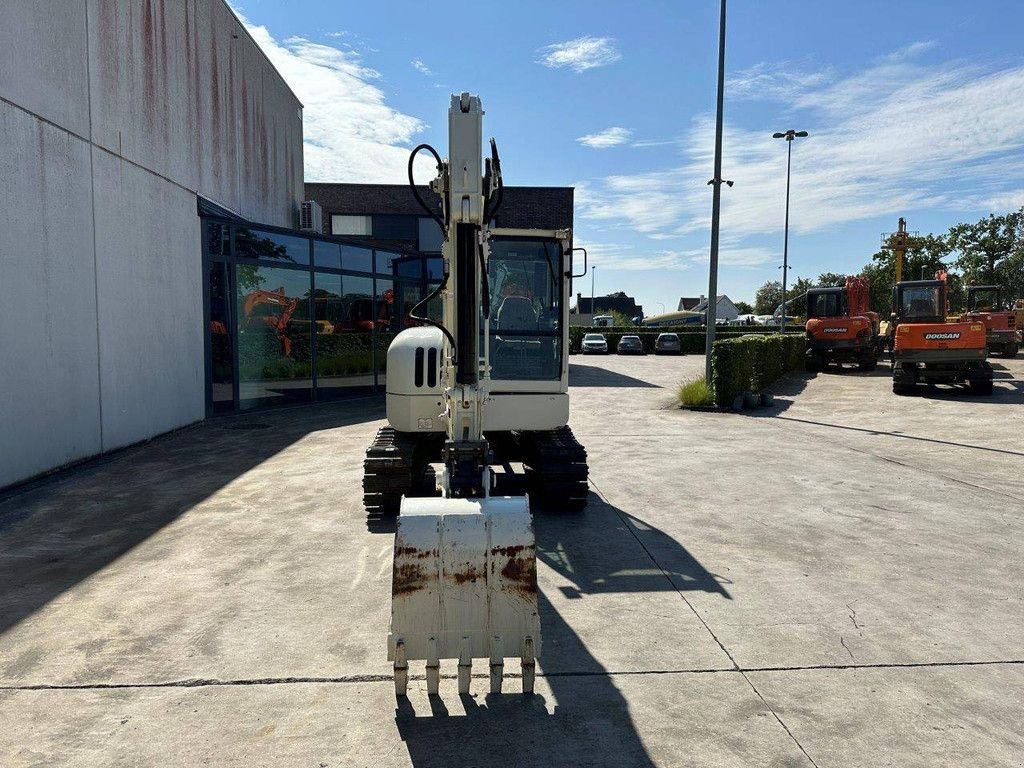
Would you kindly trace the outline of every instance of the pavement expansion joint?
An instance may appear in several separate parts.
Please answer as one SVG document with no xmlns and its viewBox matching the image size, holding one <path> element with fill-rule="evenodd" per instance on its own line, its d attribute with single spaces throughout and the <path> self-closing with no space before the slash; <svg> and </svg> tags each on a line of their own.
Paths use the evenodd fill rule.
<svg viewBox="0 0 1024 768">
<path fill-rule="evenodd" d="M 1013 665 L 1024 665 L 1024 659 L 1005 660 L 830 664 L 783 666 L 688 668 L 649 670 L 609 670 L 536 672 L 537 678 L 570 678 L 721 674 L 741 674 L 789 672 L 903 669 Z M 391 683 L 394 677 L 390 674 L 358 674 L 342 676 L 300 676 L 232 679 L 198 678 L 156 682 L 35 684 L 14 685 L 8 684 L 0 685 L 0 691 L 43 691 L 172 688 L 185 688 L 319 684 Z M 410 674 L 410 680 L 425 681 L 426 675 Z M 488 673 L 476 673 L 471 676 L 476 679 L 489 679 Z M 441 679 L 456 680 L 458 675 L 441 673 Z M 513 679 L 521 677 L 520 673 L 507 672 L 504 678 Z"/>
</svg>

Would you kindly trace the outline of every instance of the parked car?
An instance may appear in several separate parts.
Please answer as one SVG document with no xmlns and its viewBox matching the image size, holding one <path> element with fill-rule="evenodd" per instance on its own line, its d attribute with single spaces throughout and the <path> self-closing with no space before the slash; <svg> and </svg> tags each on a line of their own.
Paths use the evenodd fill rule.
<svg viewBox="0 0 1024 768">
<path fill-rule="evenodd" d="M 607 340 L 603 334 L 599 333 L 587 333 L 582 340 L 581 350 L 583 354 L 608 354 L 608 347 Z"/>
<path fill-rule="evenodd" d="M 681 342 L 679 336 L 675 333 L 662 333 L 658 335 L 655 344 L 655 354 L 681 354 Z"/>
<path fill-rule="evenodd" d="M 625 335 L 620 338 L 617 347 L 617 353 L 621 355 L 624 354 L 644 354 L 643 346 L 640 337 L 636 335 Z"/>
</svg>

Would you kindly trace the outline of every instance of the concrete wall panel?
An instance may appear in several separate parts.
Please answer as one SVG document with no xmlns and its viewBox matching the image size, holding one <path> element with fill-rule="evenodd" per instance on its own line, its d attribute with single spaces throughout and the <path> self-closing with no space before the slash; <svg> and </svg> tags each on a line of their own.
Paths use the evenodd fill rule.
<svg viewBox="0 0 1024 768">
<path fill-rule="evenodd" d="M 204 379 L 200 223 L 195 211 L 195 198 L 190 193 L 103 151 L 94 148 L 97 248 L 97 288 L 100 329 L 100 362 L 105 450 L 113 449 L 204 418 Z"/>
<path fill-rule="evenodd" d="M 93 134 L 94 142 L 187 188 L 192 189 L 249 218 L 268 223 L 293 227 L 301 185 L 272 183 L 275 154 L 301 156 L 301 120 L 297 100 L 222 0 L 88 0 L 89 14 Z M 273 144 L 284 140 L 292 142 L 288 148 Z"/>
<path fill-rule="evenodd" d="M 194 190 L 197 182 L 198 134 L 190 131 L 190 116 L 195 114 L 194 81 L 188 77 L 189 63 L 195 59 L 190 39 L 194 3 L 181 0 L 88 0 L 90 43 L 90 74 L 92 86 L 92 136 L 94 143 Z"/>
<path fill-rule="evenodd" d="M 36 0 L 1 0 L 0 5 L 0 96 L 83 137 L 88 137 L 89 125 L 85 6 L 79 1 L 58 4 Z"/>
<path fill-rule="evenodd" d="M 92 205 L 88 143 L 0 101 L 0 179 L 4 179 L 3 203 L 0 207 L 0 323 L 4 364 L 0 368 L 0 486 L 101 451 L 97 359 L 96 311 L 94 281 Z"/>
<path fill-rule="evenodd" d="M 0 102 L 0 216 L 0 325 L 6 356 L 0 377 L 0 487 L 80 458 L 126 445 L 196 421 L 204 416 L 201 238 L 196 193 L 260 222 L 293 227 L 302 193 L 301 105 L 222 0 L 78 0 L 58 4 L 28 0 L 0 0 L 0 96 L 12 103 Z"/>
<path fill-rule="evenodd" d="M 240 212 L 239 160 L 237 138 L 237 109 L 235 89 L 235 50 L 241 37 L 238 22 L 223 3 L 198 0 L 197 54 L 199 86 L 199 141 L 204 150 L 203 159 L 199 166 L 199 188 L 208 197 L 236 212 Z"/>
</svg>

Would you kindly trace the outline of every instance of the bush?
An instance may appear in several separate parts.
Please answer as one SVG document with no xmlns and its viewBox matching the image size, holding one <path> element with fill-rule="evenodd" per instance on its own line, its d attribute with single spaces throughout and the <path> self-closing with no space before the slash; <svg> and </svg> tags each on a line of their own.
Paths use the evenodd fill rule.
<svg viewBox="0 0 1024 768">
<path fill-rule="evenodd" d="M 806 341 L 802 334 L 773 334 L 769 335 L 754 335 L 717 341 L 713 344 L 712 357 L 712 386 L 716 403 L 722 407 L 731 404 L 735 397 L 747 391 L 759 392 L 767 388 L 783 374 L 802 366 Z"/>
<path fill-rule="evenodd" d="M 704 377 L 699 377 L 681 384 L 678 391 L 678 398 L 682 406 L 705 406 L 714 404 L 714 394 Z"/>
</svg>

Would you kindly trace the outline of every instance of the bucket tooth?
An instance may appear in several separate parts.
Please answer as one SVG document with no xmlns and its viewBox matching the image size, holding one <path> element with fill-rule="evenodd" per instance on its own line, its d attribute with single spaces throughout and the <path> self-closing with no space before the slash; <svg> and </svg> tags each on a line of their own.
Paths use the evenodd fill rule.
<svg viewBox="0 0 1024 768">
<path fill-rule="evenodd" d="M 523 694 L 532 694 L 534 690 L 535 674 L 535 660 L 533 638 L 528 636 L 524 642 L 523 654 L 521 662 L 522 668 Z"/>
<path fill-rule="evenodd" d="M 428 695 L 437 695 L 439 692 L 440 670 L 436 639 L 431 637 L 428 643 L 428 653 L 426 663 L 426 673 L 427 691 Z"/>
<path fill-rule="evenodd" d="M 408 664 L 406 656 L 405 645 L 403 641 L 398 641 L 395 646 L 394 671 L 396 695 L 402 697 L 407 696 L 408 676 Z"/>
<path fill-rule="evenodd" d="M 503 675 L 503 666 L 502 642 L 500 636 L 494 636 L 492 640 L 490 662 L 490 692 L 493 694 L 500 694 L 502 689 Z"/>
<path fill-rule="evenodd" d="M 472 672 L 472 661 L 470 641 L 470 637 L 463 637 L 460 647 L 458 666 L 458 691 L 460 695 L 467 695 L 470 691 L 470 684 Z"/>
</svg>

